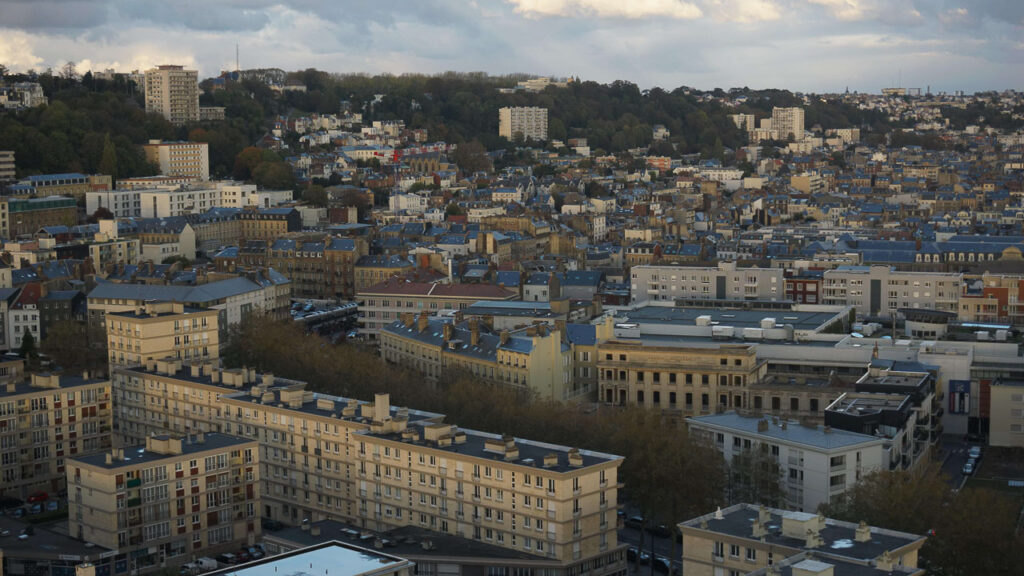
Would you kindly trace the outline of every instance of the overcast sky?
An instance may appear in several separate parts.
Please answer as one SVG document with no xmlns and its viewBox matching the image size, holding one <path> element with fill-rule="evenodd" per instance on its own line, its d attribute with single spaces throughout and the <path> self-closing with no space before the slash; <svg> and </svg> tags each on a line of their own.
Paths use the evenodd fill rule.
<svg viewBox="0 0 1024 576">
<path fill-rule="evenodd" d="M 846 89 L 873 92 L 896 85 L 941 91 L 1024 88 L 1024 0 L 284 0 L 0 0 L 0 62 L 15 70 L 57 68 L 71 59 L 80 70 L 114 68 L 122 72 L 168 62 L 199 68 L 201 78 L 235 67 L 235 43 L 240 46 L 242 68 L 275 67 L 291 70 L 313 67 L 331 72 L 404 72 L 483 71 L 493 74 L 519 72 L 608 82 L 623 78 L 644 87 L 661 86 L 783 88 L 798 91 L 831 92 Z"/>
</svg>

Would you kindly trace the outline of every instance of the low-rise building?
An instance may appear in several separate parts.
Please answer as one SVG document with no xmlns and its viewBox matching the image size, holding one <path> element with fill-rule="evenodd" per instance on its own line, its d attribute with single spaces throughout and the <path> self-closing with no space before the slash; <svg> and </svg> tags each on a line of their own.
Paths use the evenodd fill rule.
<svg viewBox="0 0 1024 576">
<path fill-rule="evenodd" d="M 199 553 L 211 555 L 255 544 L 261 535 L 260 508 L 261 459 L 257 440 L 209 432 L 189 436 L 151 435 L 142 444 L 70 459 L 67 464 L 67 475 L 70 535 L 127 554 L 133 573 L 144 573 L 191 559 Z"/>
</svg>

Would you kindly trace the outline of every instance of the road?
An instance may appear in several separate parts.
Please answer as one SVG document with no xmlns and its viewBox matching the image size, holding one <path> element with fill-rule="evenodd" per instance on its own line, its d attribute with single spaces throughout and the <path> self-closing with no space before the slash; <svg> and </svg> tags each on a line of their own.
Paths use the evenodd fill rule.
<svg viewBox="0 0 1024 576">
<path fill-rule="evenodd" d="M 945 461 L 942 466 L 942 470 L 950 479 L 950 484 L 955 488 L 959 489 L 965 480 L 962 470 L 964 464 L 967 460 L 967 450 L 975 443 L 966 443 L 961 436 L 953 435 L 944 435 L 940 441 L 942 453 L 948 453 L 949 457 Z"/>
<path fill-rule="evenodd" d="M 657 538 L 648 533 L 643 535 L 643 549 L 648 552 L 653 551 L 656 556 L 673 559 L 673 566 L 681 572 L 680 558 L 681 552 L 680 544 L 676 543 L 674 554 L 672 548 L 672 540 L 668 538 Z M 618 533 L 618 538 L 621 543 L 639 547 L 641 540 L 640 531 L 629 527 L 622 527 Z M 650 574 L 651 566 L 641 566 L 633 562 L 629 562 L 628 570 L 630 574 L 645 575 Z M 655 570 L 653 574 L 657 575 L 662 573 Z"/>
</svg>

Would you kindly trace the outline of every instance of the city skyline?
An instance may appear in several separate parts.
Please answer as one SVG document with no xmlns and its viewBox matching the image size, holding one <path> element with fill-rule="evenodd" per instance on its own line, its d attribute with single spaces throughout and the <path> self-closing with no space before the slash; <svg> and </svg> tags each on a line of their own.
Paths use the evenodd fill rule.
<svg viewBox="0 0 1024 576">
<path fill-rule="evenodd" d="M 171 63 L 197 68 L 204 78 L 235 67 L 235 44 L 240 47 L 242 68 L 320 69 L 331 72 L 401 73 L 480 70 L 492 74 L 526 73 L 609 82 L 619 79 L 635 82 L 643 88 L 689 86 L 707 90 L 718 87 L 785 88 L 804 92 L 877 91 L 897 85 L 949 92 L 1015 89 L 1024 74 L 1024 5 L 1012 2 L 946 1 L 935 3 L 869 0 L 646 0 L 621 4 L 603 0 L 510 0 L 462 3 L 449 0 L 379 6 L 325 5 L 299 0 L 282 1 L 147 4 L 53 0 L 38 2 L 0 1 L 5 18 L 0 31 L 0 61 L 13 71 L 57 69 L 69 60 L 77 63 L 79 72 L 112 68 L 124 71 Z"/>
</svg>

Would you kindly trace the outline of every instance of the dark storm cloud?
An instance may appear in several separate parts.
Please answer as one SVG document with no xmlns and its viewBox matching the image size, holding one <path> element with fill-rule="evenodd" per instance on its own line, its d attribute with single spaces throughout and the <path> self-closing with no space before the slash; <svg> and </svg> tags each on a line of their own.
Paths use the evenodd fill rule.
<svg viewBox="0 0 1024 576">
<path fill-rule="evenodd" d="M 108 5 L 103 2 L 72 0 L 2 0 L 0 4 L 0 26 L 11 28 L 28 30 L 39 29 L 85 29 L 101 25 L 108 20 Z"/>
</svg>

